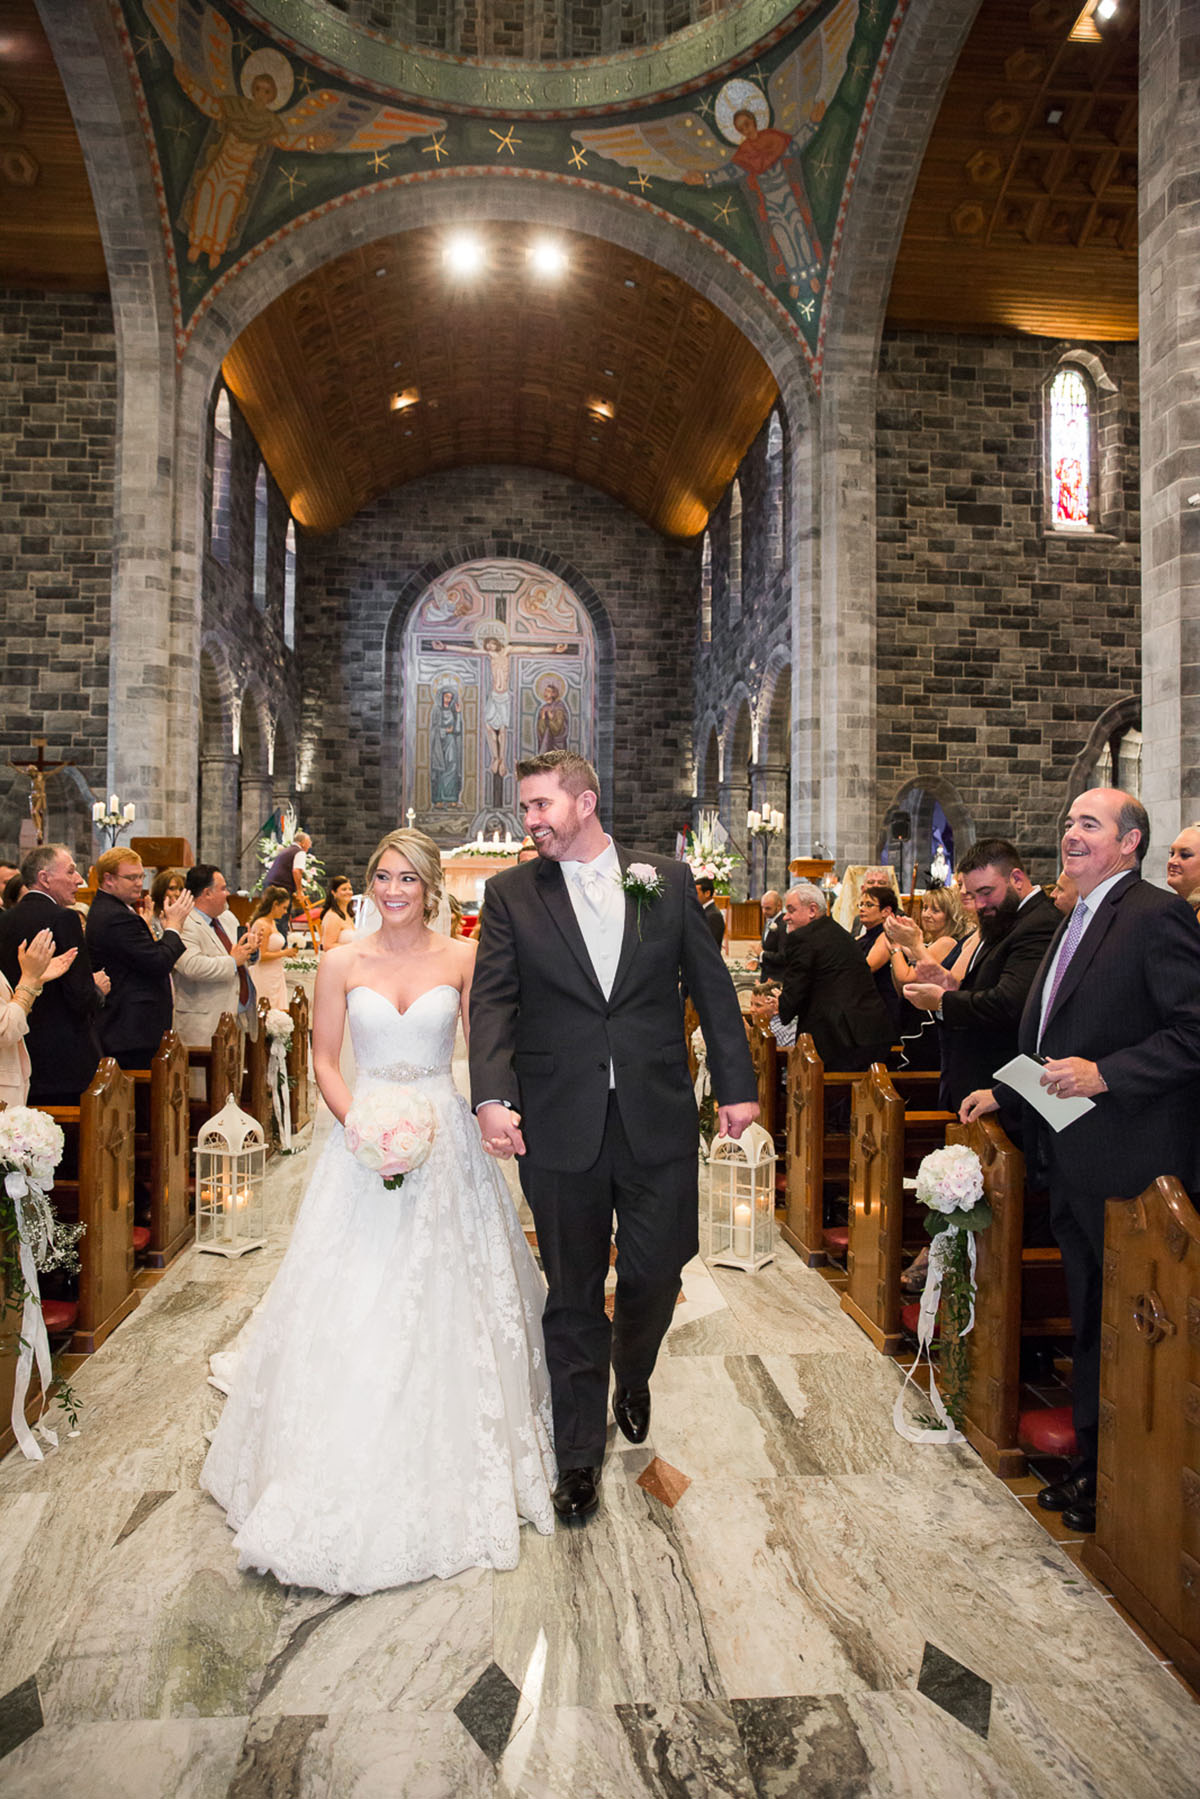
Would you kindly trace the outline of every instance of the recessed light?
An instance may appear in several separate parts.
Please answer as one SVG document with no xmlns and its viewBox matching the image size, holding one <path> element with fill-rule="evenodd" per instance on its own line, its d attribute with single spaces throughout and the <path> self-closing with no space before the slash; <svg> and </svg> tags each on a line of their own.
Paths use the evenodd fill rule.
<svg viewBox="0 0 1200 1799">
<path fill-rule="evenodd" d="M 444 248 L 444 265 L 453 273 L 459 275 L 471 275 L 481 269 L 485 260 L 484 246 L 479 238 L 467 233 L 460 233 L 449 239 Z"/>
<path fill-rule="evenodd" d="M 1047 126 L 1056 127 L 1061 124 L 1064 116 L 1064 109 L 1060 107 L 1050 107 L 1045 114 L 1045 122 Z"/>
<path fill-rule="evenodd" d="M 1113 17 L 1117 10 L 1117 0 L 1099 0 L 1095 10 L 1095 16 L 1103 20 L 1107 20 Z"/>
<path fill-rule="evenodd" d="M 635 289 L 637 285 L 636 281 L 630 278 L 626 278 L 624 281 L 624 286 L 628 289 Z"/>
<path fill-rule="evenodd" d="M 610 369 L 603 369 L 603 373 L 605 377 L 610 379 L 614 378 L 614 371 Z"/>
<path fill-rule="evenodd" d="M 535 272 L 548 277 L 555 277 L 564 273 L 568 266 L 567 254 L 560 244 L 550 239 L 539 239 L 530 246 L 528 253 L 528 259 Z"/>
<path fill-rule="evenodd" d="M 420 401 L 420 390 L 416 387 L 411 387 L 393 395 L 390 402 L 391 411 L 398 412 L 405 411 Z"/>
<path fill-rule="evenodd" d="M 590 397 L 586 402 L 588 410 L 595 419 L 609 421 L 615 416 L 615 407 L 611 401 L 600 397 Z"/>
<path fill-rule="evenodd" d="M 375 277 L 377 278 L 385 277 L 388 272 L 387 267 L 380 267 L 375 270 Z"/>
<path fill-rule="evenodd" d="M 398 369 L 402 367 L 402 359 L 396 359 L 392 365 L 393 369 Z"/>
</svg>

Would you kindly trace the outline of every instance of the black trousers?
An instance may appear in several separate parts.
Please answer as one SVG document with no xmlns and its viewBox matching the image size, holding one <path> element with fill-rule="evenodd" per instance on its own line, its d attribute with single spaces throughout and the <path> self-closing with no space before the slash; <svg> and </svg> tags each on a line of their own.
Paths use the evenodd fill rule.
<svg viewBox="0 0 1200 1799">
<path fill-rule="evenodd" d="M 698 1251 L 698 1165 L 696 1153 L 647 1168 L 636 1161 L 628 1145 L 614 1093 L 610 1093 L 605 1131 L 597 1163 L 582 1173 L 566 1174 L 544 1169 L 528 1155 L 519 1162 L 521 1182 L 532 1212 L 548 1288 L 543 1327 L 552 1392 L 556 1450 L 560 1470 L 601 1464 L 605 1452 L 610 1363 L 619 1385 L 634 1389 L 647 1386 L 678 1296 L 681 1269 Z M 605 1309 L 605 1280 L 609 1267 L 614 1213 L 617 1224 L 616 1292 L 611 1327 Z"/>
<path fill-rule="evenodd" d="M 1105 1200 L 1092 1190 L 1084 1192 L 1056 1175 L 1052 1176 L 1050 1194 L 1050 1229 L 1061 1250 L 1074 1336 L 1072 1367 L 1072 1412 L 1077 1441 L 1077 1460 L 1080 1470 L 1096 1471 L 1098 1448 Z"/>
</svg>

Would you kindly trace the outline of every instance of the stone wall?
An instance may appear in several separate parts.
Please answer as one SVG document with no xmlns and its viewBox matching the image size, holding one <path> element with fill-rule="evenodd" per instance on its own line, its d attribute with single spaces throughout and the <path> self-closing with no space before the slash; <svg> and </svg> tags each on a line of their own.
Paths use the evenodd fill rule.
<svg viewBox="0 0 1200 1799">
<path fill-rule="evenodd" d="M 976 833 L 1014 836 L 1045 880 L 1056 872 L 1059 817 L 1072 795 L 1072 773 L 1101 714 L 1140 686 L 1138 361 L 1136 344 L 1073 346 L 1020 338 L 887 332 L 881 347 L 877 422 L 877 685 L 876 828 L 881 832 L 889 805 L 906 782 L 959 795 Z M 1075 355 L 1095 382 L 1098 411 L 1098 531 L 1085 537 L 1054 532 L 1046 526 L 1045 387 L 1065 355 Z"/>
<path fill-rule="evenodd" d="M 397 823 L 390 773 L 398 766 L 401 718 L 385 715 L 385 639 L 402 621 L 394 616 L 402 593 L 407 607 L 420 597 L 411 587 L 424 569 L 495 554 L 546 563 L 566 581 L 577 579 L 595 594 L 611 627 L 615 667 L 599 662 L 600 694 L 616 691 L 611 708 L 612 792 L 603 797 L 603 815 L 618 838 L 647 849 L 670 850 L 690 793 L 690 733 L 695 622 L 694 547 L 669 542 L 614 500 L 566 478 L 518 467 L 477 467 L 426 477 L 387 494 L 334 533 L 321 537 L 301 534 L 297 646 L 303 672 L 303 719 L 299 758 L 302 813 L 326 862 L 360 871 L 379 834 Z"/>
<path fill-rule="evenodd" d="M 108 652 L 113 536 L 114 433 L 117 397 L 116 349 L 109 300 L 103 295 L 4 291 L 0 293 L 0 567 L 4 594 L 4 629 L 0 637 L 0 675 L 5 699 L 0 755 L 0 855 L 11 856 L 28 809 L 29 784 L 6 765 L 31 758 L 33 738 L 45 736 L 47 762 L 72 761 L 78 773 L 57 776 L 48 784 L 48 834 L 67 836 L 78 857 L 92 851 L 87 787 L 104 790 L 108 723 Z"/>
</svg>

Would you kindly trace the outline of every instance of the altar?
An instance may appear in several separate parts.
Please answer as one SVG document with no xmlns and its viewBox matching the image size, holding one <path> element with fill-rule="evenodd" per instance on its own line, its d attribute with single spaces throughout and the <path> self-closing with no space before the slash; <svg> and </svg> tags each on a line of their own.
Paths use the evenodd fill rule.
<svg viewBox="0 0 1200 1799">
<path fill-rule="evenodd" d="M 495 873 L 516 865 L 521 843 L 507 833 L 502 840 L 497 832 L 489 839 L 480 838 L 442 853 L 444 888 L 469 910 L 477 910 L 481 904 L 487 879 Z"/>
</svg>

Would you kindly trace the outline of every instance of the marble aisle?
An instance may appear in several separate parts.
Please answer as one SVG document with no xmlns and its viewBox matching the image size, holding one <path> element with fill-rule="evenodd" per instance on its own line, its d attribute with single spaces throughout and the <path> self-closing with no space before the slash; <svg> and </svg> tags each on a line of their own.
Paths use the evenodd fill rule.
<svg viewBox="0 0 1200 1799">
<path fill-rule="evenodd" d="M 7 1799 L 72 1792 L 81 1799 L 433 1799 L 512 1794 L 547 1799 L 746 1799 L 1110 1795 L 1192 1799 L 1200 1792 L 1200 1708 L 1022 1506 L 969 1452 L 908 1447 L 889 1424 L 897 1376 L 838 1309 L 836 1293 L 784 1246 L 757 1278 L 692 1264 L 655 1382 L 652 1441 L 642 1449 L 611 1442 L 599 1514 L 586 1526 L 525 1538 L 521 1566 L 358 1599 L 337 1599 L 236 1572 L 222 1515 L 195 1482 L 221 1398 L 206 1382 L 207 1357 L 236 1336 L 277 1267 L 313 1153 L 276 1164 L 270 1179 L 270 1246 L 233 1264 L 187 1251 L 77 1378 L 82 1432 L 40 1467 L 11 1456 L 0 1466 L 0 1786 Z"/>
</svg>

